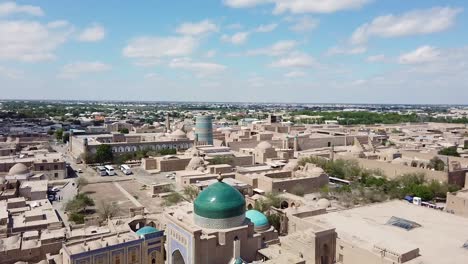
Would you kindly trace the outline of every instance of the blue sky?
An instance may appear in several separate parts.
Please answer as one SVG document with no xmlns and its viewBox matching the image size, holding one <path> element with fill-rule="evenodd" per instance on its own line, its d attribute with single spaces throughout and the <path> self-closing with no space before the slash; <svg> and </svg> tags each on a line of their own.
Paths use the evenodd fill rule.
<svg viewBox="0 0 468 264">
<path fill-rule="evenodd" d="M 413 0 L 244 0 L 165 1 L 161 0 L 143 1 L 0 1 L 0 85 L 1 99 L 82 99 L 208 101 L 336 103 L 443 103 L 466 104 L 468 97 L 468 23 L 466 1 Z"/>
</svg>

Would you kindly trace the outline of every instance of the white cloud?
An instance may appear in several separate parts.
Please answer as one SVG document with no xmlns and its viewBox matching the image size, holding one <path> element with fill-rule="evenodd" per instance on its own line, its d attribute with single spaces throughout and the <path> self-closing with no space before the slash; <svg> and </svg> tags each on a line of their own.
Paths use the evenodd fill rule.
<svg viewBox="0 0 468 264">
<path fill-rule="evenodd" d="M 274 13 L 277 14 L 288 12 L 297 14 L 298 13 L 330 13 L 342 10 L 357 9 L 372 1 L 370 0 L 224 0 L 224 4 L 230 7 L 237 8 L 245 8 L 252 7 L 263 4 L 274 4 Z"/>
<path fill-rule="evenodd" d="M 235 8 L 240 8 L 253 7 L 260 4 L 264 4 L 269 2 L 269 0 L 223 0 L 224 4 L 230 7 Z"/>
<path fill-rule="evenodd" d="M 0 67 L 0 76 L 3 76 L 10 79 L 18 79 L 22 77 L 24 72 L 9 68 L 8 68 L 1 66 Z"/>
<path fill-rule="evenodd" d="M 105 28 L 98 24 L 95 24 L 83 30 L 78 37 L 78 40 L 84 42 L 96 42 L 101 40 L 105 38 L 106 33 Z"/>
<path fill-rule="evenodd" d="M 385 61 L 386 58 L 384 54 L 379 54 L 377 55 L 373 55 L 366 58 L 366 61 L 369 62 L 380 62 Z"/>
<path fill-rule="evenodd" d="M 205 55 L 206 58 L 213 58 L 215 55 L 216 57 L 217 51 L 215 50 L 210 50 L 206 52 Z"/>
<path fill-rule="evenodd" d="M 60 78 L 75 78 L 82 74 L 91 73 L 95 73 L 107 71 L 111 69 L 112 67 L 108 64 L 103 63 L 98 61 L 92 61 L 88 62 L 80 61 L 81 62 L 76 62 L 65 65 L 62 69 L 58 76 Z"/>
<path fill-rule="evenodd" d="M 222 41 L 230 43 L 236 45 L 244 44 L 247 40 L 250 34 L 249 32 L 239 32 L 230 36 L 228 35 L 223 35 L 221 38 Z"/>
<path fill-rule="evenodd" d="M 213 74 L 221 72 L 225 70 L 226 66 L 220 64 L 208 62 L 199 62 L 193 61 L 189 58 L 176 58 L 178 59 L 173 59 L 169 64 L 170 69 L 171 68 L 178 69 L 182 69 L 194 72 L 197 76 L 198 77 L 202 77 Z"/>
<path fill-rule="evenodd" d="M 14 2 L 10 1 L 8 2 L 0 3 L 0 16 L 6 16 L 16 14 L 26 14 L 34 16 L 43 16 L 44 14 L 43 10 L 39 7 L 30 5 L 18 5 Z"/>
<path fill-rule="evenodd" d="M 55 59 L 55 50 L 66 41 L 73 29 L 64 21 L 57 21 L 46 24 L 30 21 L 0 21 L 0 59 L 25 61 L 28 62 L 33 62 Z M 56 26 L 61 25 L 60 28 Z"/>
<path fill-rule="evenodd" d="M 314 30 L 319 24 L 319 20 L 317 19 L 306 16 L 302 16 L 304 17 L 297 18 L 293 17 L 294 18 L 289 18 L 286 20 L 290 22 L 294 22 L 294 24 L 293 25 L 289 27 L 289 29 L 295 32 L 305 32 Z"/>
<path fill-rule="evenodd" d="M 270 23 L 272 24 L 261 25 L 254 30 L 255 32 L 264 33 L 265 33 L 273 31 L 277 28 L 278 24 L 274 23 Z"/>
<path fill-rule="evenodd" d="M 198 45 L 198 41 L 194 38 L 186 36 L 176 37 L 141 37 L 131 40 L 123 50 L 123 55 L 126 57 L 136 59 L 137 63 L 150 64 L 159 62 L 160 59 L 166 57 L 177 57 L 190 55 Z"/>
<path fill-rule="evenodd" d="M 393 15 L 391 14 L 375 18 L 372 22 L 364 24 L 355 30 L 351 37 L 351 42 L 354 44 L 361 44 L 367 42 L 369 38 L 374 36 L 386 38 L 398 37 L 414 35 L 419 35 L 433 33 L 443 31 L 451 27 L 454 23 L 457 16 L 462 10 L 457 8 L 443 7 L 436 7 L 434 8 L 421 10 L 417 10 L 405 13 L 401 15 Z"/>
<path fill-rule="evenodd" d="M 68 21 L 64 20 L 56 20 L 58 21 L 54 21 L 47 23 L 47 27 L 53 29 L 63 28 L 66 27 L 71 26 Z"/>
<path fill-rule="evenodd" d="M 288 78 L 297 78 L 306 76 L 306 73 L 302 71 L 293 71 L 286 73 L 284 76 Z"/>
<path fill-rule="evenodd" d="M 184 35 L 196 36 L 210 33 L 215 32 L 219 30 L 218 26 L 209 20 L 204 20 L 199 22 L 195 23 L 190 22 L 181 24 L 176 30 L 177 33 Z"/>
<path fill-rule="evenodd" d="M 299 52 L 295 52 L 287 56 L 279 59 L 270 64 L 271 67 L 282 67 L 289 68 L 287 67 L 295 68 L 299 68 L 310 67 L 316 64 L 316 62 L 314 58 L 307 54 Z"/>
<path fill-rule="evenodd" d="M 414 64 L 421 63 L 432 62 L 438 59 L 440 55 L 440 51 L 437 49 L 433 47 L 429 46 L 421 46 L 415 50 L 401 55 L 398 60 L 400 64 Z"/>
<path fill-rule="evenodd" d="M 277 42 L 271 46 L 259 49 L 250 50 L 246 52 L 246 55 L 251 56 L 259 55 L 272 56 L 279 56 L 290 52 L 295 48 L 296 48 L 298 44 L 296 41 L 290 40 L 283 40 Z"/>
<path fill-rule="evenodd" d="M 335 55 L 353 55 L 365 53 L 367 50 L 368 49 L 364 46 L 350 47 L 346 48 L 337 46 L 334 46 L 329 49 L 326 54 L 330 56 Z"/>
<path fill-rule="evenodd" d="M 154 73 L 148 73 L 144 75 L 144 78 L 150 80 L 160 80 L 161 78 L 162 77 L 158 74 Z"/>
</svg>

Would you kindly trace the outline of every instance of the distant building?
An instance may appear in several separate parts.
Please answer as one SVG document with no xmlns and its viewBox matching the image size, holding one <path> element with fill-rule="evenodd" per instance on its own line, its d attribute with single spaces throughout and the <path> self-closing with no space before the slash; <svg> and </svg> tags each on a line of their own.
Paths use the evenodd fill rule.
<svg viewBox="0 0 468 264">
<path fill-rule="evenodd" d="M 213 145 L 213 131 L 212 116 L 210 115 L 200 115 L 196 117 L 195 131 L 195 135 L 197 143 L 197 144 L 204 145 Z"/>
</svg>

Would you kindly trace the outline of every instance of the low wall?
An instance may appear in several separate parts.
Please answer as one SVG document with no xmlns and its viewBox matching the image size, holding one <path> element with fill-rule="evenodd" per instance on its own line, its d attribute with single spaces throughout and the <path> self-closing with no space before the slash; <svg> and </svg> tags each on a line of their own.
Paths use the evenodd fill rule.
<svg viewBox="0 0 468 264">
<path fill-rule="evenodd" d="M 404 174 L 411 173 L 424 173 L 427 180 L 433 180 L 431 179 L 437 180 L 443 182 L 447 182 L 448 180 L 447 172 L 439 171 L 434 171 L 420 168 L 385 162 L 374 160 L 356 158 L 345 156 L 338 156 L 337 159 L 353 160 L 357 160 L 360 166 L 367 169 L 378 169 L 384 172 L 384 173 L 388 178 L 393 179 Z"/>
</svg>

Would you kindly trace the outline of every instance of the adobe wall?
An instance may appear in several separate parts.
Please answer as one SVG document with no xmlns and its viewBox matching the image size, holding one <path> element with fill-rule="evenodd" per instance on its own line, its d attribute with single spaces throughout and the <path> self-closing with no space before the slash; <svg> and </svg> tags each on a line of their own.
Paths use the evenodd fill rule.
<svg viewBox="0 0 468 264">
<path fill-rule="evenodd" d="M 426 169 L 408 166 L 373 160 L 366 159 L 356 158 L 345 156 L 340 156 L 337 158 L 348 160 L 357 160 L 360 166 L 367 169 L 377 169 L 382 170 L 387 177 L 391 179 L 397 178 L 397 177 L 407 173 L 424 173 L 426 180 L 430 180 L 434 179 L 443 182 L 447 182 L 448 178 L 447 173 L 442 171 L 434 171 Z"/>
</svg>

